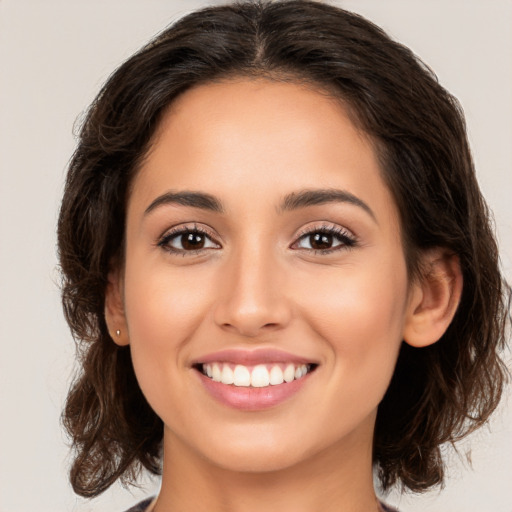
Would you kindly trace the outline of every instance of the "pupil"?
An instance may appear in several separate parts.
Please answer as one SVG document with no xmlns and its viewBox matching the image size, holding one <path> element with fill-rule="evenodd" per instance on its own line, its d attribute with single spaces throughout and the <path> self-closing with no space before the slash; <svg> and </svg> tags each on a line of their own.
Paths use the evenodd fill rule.
<svg viewBox="0 0 512 512">
<path fill-rule="evenodd" d="M 311 245 L 314 249 L 326 249 L 332 247 L 332 235 L 327 234 L 323 233 L 316 233 L 310 237 L 310 241 Z"/>
<path fill-rule="evenodd" d="M 200 234 L 196 233 L 189 233 L 185 235 L 182 235 L 182 245 L 184 249 L 201 249 L 204 245 L 204 236 Z"/>
</svg>

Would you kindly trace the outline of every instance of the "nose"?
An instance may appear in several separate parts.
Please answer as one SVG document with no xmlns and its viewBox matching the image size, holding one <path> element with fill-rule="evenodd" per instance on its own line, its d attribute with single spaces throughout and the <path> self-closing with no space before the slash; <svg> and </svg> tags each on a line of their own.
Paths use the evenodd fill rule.
<svg viewBox="0 0 512 512">
<path fill-rule="evenodd" d="M 256 248 L 252 247 L 240 252 L 225 262 L 225 267 L 219 279 L 221 283 L 214 313 L 215 322 L 223 329 L 245 337 L 254 338 L 266 333 L 282 329 L 288 325 L 292 314 L 290 301 L 286 298 L 284 286 L 284 272 L 270 251 L 265 251 L 263 247 Z"/>
</svg>

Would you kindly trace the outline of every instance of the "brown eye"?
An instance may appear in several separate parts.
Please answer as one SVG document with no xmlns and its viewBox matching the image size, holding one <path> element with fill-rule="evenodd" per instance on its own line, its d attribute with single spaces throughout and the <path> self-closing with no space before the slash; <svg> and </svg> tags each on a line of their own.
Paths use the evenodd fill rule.
<svg viewBox="0 0 512 512">
<path fill-rule="evenodd" d="M 178 238 L 181 238 L 181 245 L 184 250 L 195 250 L 203 248 L 205 244 L 205 238 L 206 238 L 203 234 L 199 233 L 186 233 L 188 234 L 183 234 Z"/>
<path fill-rule="evenodd" d="M 321 233 L 316 233 L 309 236 L 309 243 L 312 249 L 318 250 L 322 250 L 331 248 L 333 244 L 333 237 L 331 234 Z"/>
<path fill-rule="evenodd" d="M 214 241 L 210 236 L 197 229 L 186 229 L 167 234 L 158 244 L 158 245 L 170 252 L 185 254 L 185 253 L 210 249 L 217 249 L 221 246 Z"/>
<path fill-rule="evenodd" d="M 335 228 L 327 227 L 321 229 L 313 230 L 308 233 L 303 234 L 293 245 L 291 248 L 312 251 L 317 251 L 320 253 L 326 253 L 348 248 L 353 247 L 357 244 L 357 241 L 352 233 L 342 228 Z"/>
</svg>

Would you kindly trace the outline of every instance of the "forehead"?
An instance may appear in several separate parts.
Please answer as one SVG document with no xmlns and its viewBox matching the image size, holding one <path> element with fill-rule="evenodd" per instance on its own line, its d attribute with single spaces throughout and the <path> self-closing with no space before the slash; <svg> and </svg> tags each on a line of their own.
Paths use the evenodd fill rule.
<svg viewBox="0 0 512 512">
<path fill-rule="evenodd" d="M 360 139 L 360 143 L 371 146 L 371 140 L 365 132 L 356 128 L 349 118 L 348 111 L 344 102 L 325 89 L 307 83 L 275 80 L 260 78 L 251 79 L 244 77 L 203 84 L 188 90 L 173 101 L 163 118 L 155 134 L 154 144 L 167 132 L 174 131 L 173 136 L 193 134 L 194 138 L 214 141 L 216 133 L 225 142 L 233 142 L 232 150 L 236 148 L 236 142 L 249 135 L 255 142 L 264 141 L 270 151 L 274 146 L 294 139 L 315 137 L 318 144 L 326 138 L 327 132 L 342 135 L 338 142 L 348 137 Z M 212 127 L 218 128 L 215 132 L 210 131 Z"/>
<path fill-rule="evenodd" d="M 396 214 L 394 202 L 381 176 L 381 169 L 371 139 L 354 125 L 341 102 L 325 92 L 302 84 L 264 80 L 240 79 L 201 85 L 185 92 L 167 110 L 155 134 L 151 148 L 135 181 L 133 189 L 148 202 L 154 195 L 170 190 L 202 190 L 219 197 L 235 197 L 243 190 L 249 190 L 265 204 L 298 189 L 325 188 L 342 188 L 361 198 L 383 212 Z"/>
</svg>

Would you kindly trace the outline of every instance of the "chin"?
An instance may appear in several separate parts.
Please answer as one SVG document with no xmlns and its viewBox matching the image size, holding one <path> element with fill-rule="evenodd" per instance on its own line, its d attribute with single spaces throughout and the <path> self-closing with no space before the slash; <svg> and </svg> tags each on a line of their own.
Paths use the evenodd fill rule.
<svg viewBox="0 0 512 512">
<path fill-rule="evenodd" d="M 263 473 L 279 471 L 292 467 L 309 458 L 312 454 L 322 450 L 322 447 L 311 447 L 307 452 L 299 447 L 305 447 L 304 436 L 289 435 L 294 430 L 297 435 L 297 430 L 289 428 L 272 432 L 272 428 L 252 425 L 247 427 L 243 436 L 232 431 L 213 434 L 212 430 L 208 436 L 203 436 L 195 441 L 188 439 L 183 445 L 189 445 L 186 449 L 190 456 L 194 456 L 199 459 L 208 461 L 211 466 L 225 470 L 240 473 Z M 181 441 L 170 432 L 166 432 L 166 445 L 175 447 Z"/>
<path fill-rule="evenodd" d="M 281 471 L 288 469 L 297 465 L 304 459 L 304 455 L 296 451 L 287 450 L 284 454 L 282 450 L 270 449 L 263 449 L 258 445 L 253 448 L 250 448 L 243 451 L 231 451 L 213 455 L 210 460 L 211 464 L 225 470 L 240 473 L 267 473 Z"/>
</svg>

